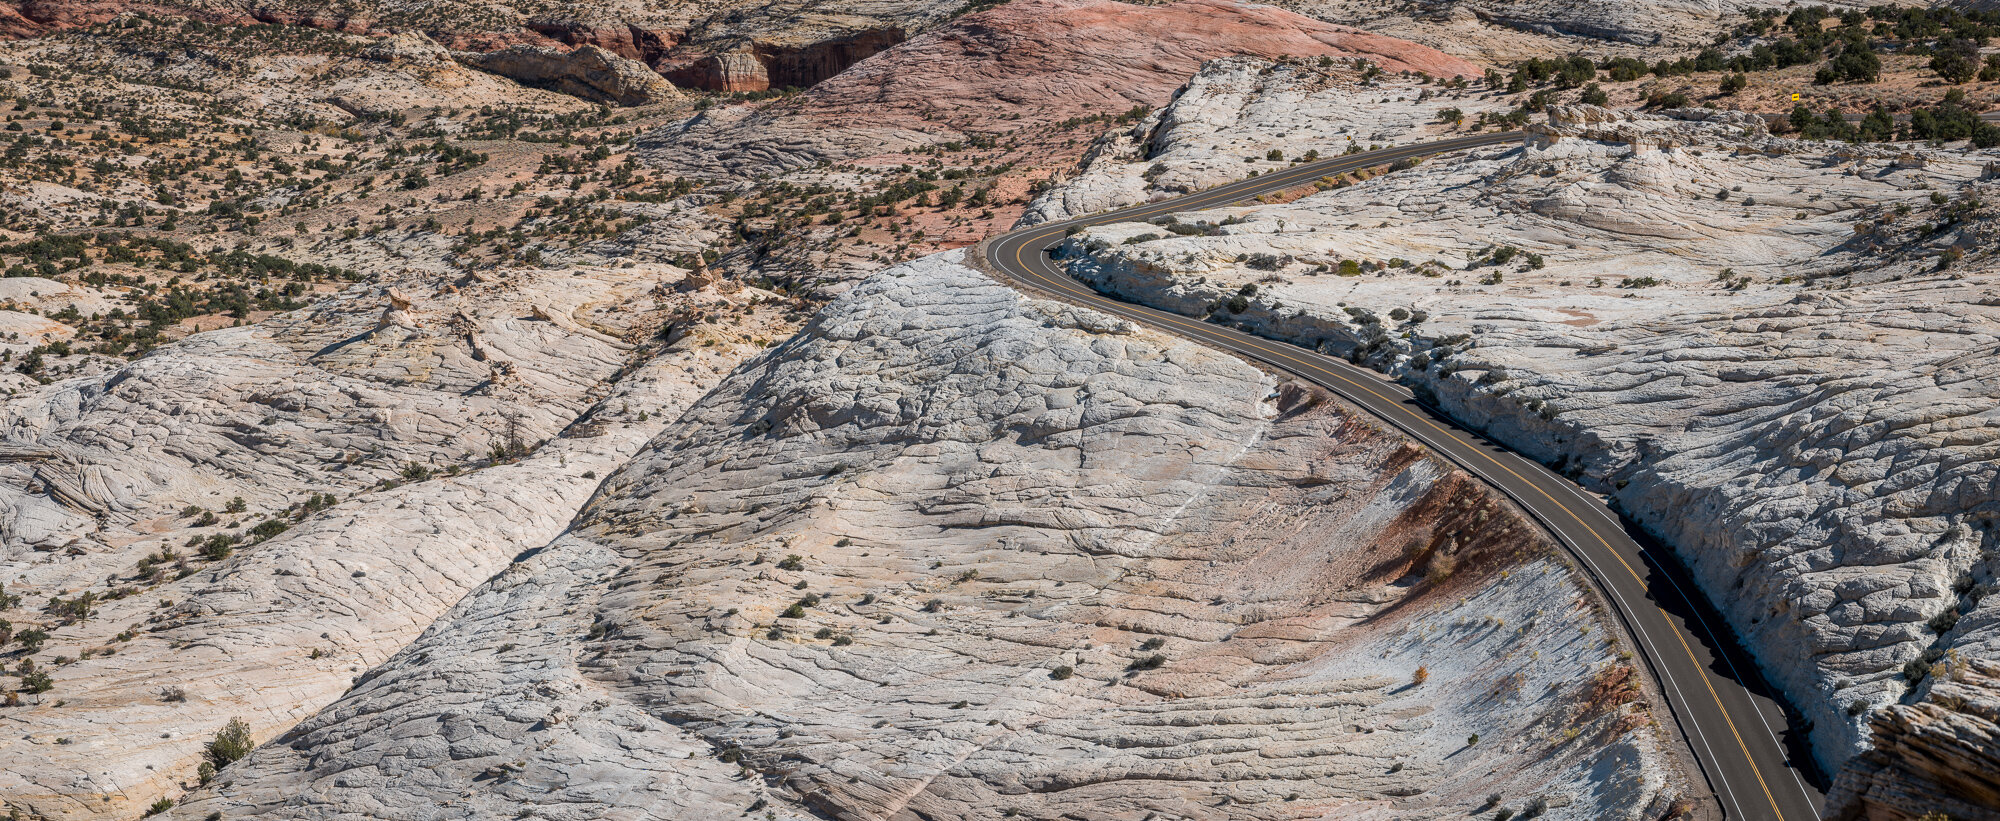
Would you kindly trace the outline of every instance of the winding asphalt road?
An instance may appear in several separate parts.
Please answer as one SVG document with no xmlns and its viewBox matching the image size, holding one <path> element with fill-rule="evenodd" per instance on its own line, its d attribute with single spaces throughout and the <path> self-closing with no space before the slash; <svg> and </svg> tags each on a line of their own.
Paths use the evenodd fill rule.
<svg viewBox="0 0 2000 821">
<path fill-rule="evenodd" d="M 1321 386 L 1364 408 L 1506 494 L 1560 540 L 1614 609 L 1666 697 L 1672 716 L 1710 787 L 1719 810 L 1730 819 L 1818 820 L 1825 800 L 1813 782 L 1803 739 L 1787 728 L 1786 717 L 1746 657 L 1727 640 L 1719 620 L 1665 549 L 1642 544 L 1603 502 L 1551 470 L 1460 427 L 1379 374 L 1297 346 L 1267 340 L 1210 323 L 1109 298 L 1075 281 L 1054 263 L 1051 255 L 1070 229 L 1229 205 L 1262 194 L 1306 185 L 1323 176 L 1386 164 L 1399 159 L 1520 141 L 1519 132 L 1501 132 L 1385 149 L 1304 164 L 1184 197 L 1034 227 L 991 238 L 977 249 L 990 268 L 1023 287 L 1242 355 Z"/>
</svg>

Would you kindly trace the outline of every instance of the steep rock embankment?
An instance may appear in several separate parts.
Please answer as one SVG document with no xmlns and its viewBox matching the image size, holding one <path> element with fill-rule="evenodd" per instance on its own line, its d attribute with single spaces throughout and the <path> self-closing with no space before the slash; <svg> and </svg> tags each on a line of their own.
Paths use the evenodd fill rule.
<svg viewBox="0 0 2000 821">
<path fill-rule="evenodd" d="M 1699 112 L 1653 117 L 1564 108 L 1523 147 L 1483 150 L 1277 205 L 1178 215 L 1154 225 L 1111 226 L 1075 239 L 1076 273 L 1107 291 L 1371 362 L 1428 391 L 1449 412 L 1611 494 L 1638 521 L 1673 545 L 1740 636 L 1806 717 L 1820 762 L 1836 771 L 1870 746 L 1870 727 L 1896 733 L 1886 748 L 1934 743 L 1937 726 L 1992 727 L 1976 708 L 1948 721 L 1939 718 L 1979 699 L 1934 695 L 1932 685 L 1979 689 L 1984 679 L 1955 666 L 1995 658 L 1992 608 L 1982 597 L 1994 580 L 1994 380 L 1982 352 L 1995 343 L 2000 275 L 1991 254 L 1989 154 L 1916 148 L 1818 144 L 1770 138 L 1752 118 Z M 1843 778 L 1835 806 L 1877 812 L 1864 790 L 1883 790 L 1885 819 L 1956 794 L 1952 779 L 1880 752 L 1857 764 L 1872 775 Z M 1939 766 L 1978 782 L 1979 757 Z"/>
<path fill-rule="evenodd" d="M 685 51 L 697 53 L 671 55 L 658 62 L 658 69 L 677 85 L 714 91 L 751 92 L 780 88 L 809 88 L 838 74 L 854 64 L 905 40 L 907 36 L 901 24 L 817 33 L 810 37 L 735 36 L 711 43 L 690 45 Z M 730 29 L 750 29 L 739 20 Z"/>
<path fill-rule="evenodd" d="M 1871 719 L 1872 747 L 1841 772 L 1834 793 L 1843 806 L 1842 818 L 1875 821 L 1934 818 L 1941 812 L 1948 818 L 1980 819 L 1993 817 L 2000 804 L 2000 698 L 2000 666 L 1982 658 L 1953 659 L 1950 679 L 1937 682 L 1926 700 L 1914 705 L 1898 705 L 1876 712 Z"/>
<path fill-rule="evenodd" d="M 641 150 L 651 161 L 712 174 L 752 173 L 888 154 L 977 135 L 992 136 L 1081 116 L 1122 113 L 1135 107 L 1162 105 L 1207 60 L 1233 55 L 1357 58 L 1373 61 L 1389 72 L 1420 71 L 1436 76 L 1477 75 L 1478 67 L 1416 44 L 1313 20 L 1272 7 L 1221 0 L 1192 0 L 1160 6 L 1137 6 L 1105 0 L 1022 0 L 952 21 L 869 58 L 792 100 L 752 111 L 740 108 L 712 111 L 642 140 Z"/>
<path fill-rule="evenodd" d="M 482 817 L 526 811 L 570 817 L 729 815 L 880 817 L 1124 816 L 1446 818 L 1497 802 L 1517 811 L 1539 800 L 1551 818 L 1657 818 L 1682 784 L 1595 600 L 1532 526 L 1485 490 L 1321 394 L 1275 381 L 1228 356 L 1138 331 L 1106 316 L 1020 297 L 944 256 L 890 269 L 826 308 L 802 334 L 726 380 L 609 480 L 569 533 L 500 574 L 334 705 L 233 767 L 171 812 L 171 817 Z"/>
</svg>

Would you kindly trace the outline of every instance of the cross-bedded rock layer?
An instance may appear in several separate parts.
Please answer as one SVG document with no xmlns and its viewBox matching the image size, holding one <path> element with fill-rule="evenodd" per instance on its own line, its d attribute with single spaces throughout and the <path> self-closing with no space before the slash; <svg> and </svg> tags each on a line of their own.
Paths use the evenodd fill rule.
<svg viewBox="0 0 2000 821">
<path fill-rule="evenodd" d="M 192 785 L 206 740 L 233 717 L 246 719 L 258 739 L 281 731 L 340 696 L 359 674 L 405 646 L 469 590 L 562 531 L 601 480 L 754 347 L 699 328 L 674 330 L 679 342 L 662 353 L 624 340 L 651 335 L 659 318 L 631 307 L 654 283 L 634 270 L 591 273 L 519 271 L 458 282 L 412 274 L 392 288 L 362 286 L 266 324 L 195 336 L 102 377 L 57 382 L 6 404 L 8 452 L 0 494 L 6 591 L 27 598 L 10 616 L 17 631 L 40 623 L 53 635 L 32 662 L 52 678 L 54 689 L 0 710 L 0 792 L 9 806 L 51 817 L 128 815 Z M 52 597 L 73 600 L 87 593 L 96 600 L 83 620 L 42 606 Z M 711 292 L 675 298 L 727 304 L 731 299 Z M 182 510 L 207 508 L 205 521 Z"/>
<path fill-rule="evenodd" d="M 1192 0 L 1160 6 L 1138 6 L 1106 0 L 1020 0 L 937 27 L 870 58 L 791 101 L 753 111 L 739 108 L 714 111 L 652 136 L 641 147 L 650 161 L 712 174 L 749 174 L 892 154 L 976 135 L 997 135 L 1034 125 L 1163 104 L 1207 60 L 1233 55 L 1364 58 L 1390 72 L 1419 71 L 1439 77 L 1479 74 L 1477 66 L 1420 45 L 1314 20 L 1274 7 L 1222 0 Z"/>
<path fill-rule="evenodd" d="M 1701 112 L 1649 117 L 1580 107 L 1560 109 L 1519 148 L 1482 150 L 1287 202 L 1104 228 L 1074 239 L 1078 275 L 1111 292 L 1372 362 L 1429 391 L 1450 412 L 1612 494 L 1637 520 L 1675 546 L 1764 668 L 1806 714 L 1821 761 L 1835 769 L 1869 747 L 1869 726 L 1897 734 L 1886 749 L 1926 744 L 1934 726 L 1993 727 L 1981 710 L 1938 718 L 1978 699 L 1931 696 L 1933 681 L 1977 692 L 1986 680 L 1957 665 L 1992 657 L 1992 606 L 1981 599 L 1994 579 L 1994 374 L 1988 364 L 1996 324 L 1989 154 L 1775 140 L 1750 116 Z M 1856 808 L 1870 800 L 1852 789 L 1882 789 L 1899 811 L 1955 793 L 1953 775 L 1893 786 L 1898 773 L 1925 777 L 1926 767 L 1883 766 L 1896 754 L 1875 752 L 1869 778 L 1847 780 L 1835 803 Z M 1080 186 L 1126 174 L 1116 163 L 1084 172 Z M 1975 757 L 1958 759 L 1959 778 L 1984 779 Z M 1166 177 L 1197 151 L 1164 156 Z"/>
<path fill-rule="evenodd" d="M 568 817 L 710 817 L 752 809 L 789 817 L 1148 817 L 1461 817 L 1497 790 L 1508 807 L 1542 795 L 1560 818 L 1656 817 L 1679 784 L 1594 601 L 1535 530 L 1480 486 L 1317 393 L 1269 378 L 1232 358 L 1077 309 L 1030 300 L 936 256 L 873 278 L 819 314 L 804 333 L 727 379 L 607 482 L 568 534 L 502 573 L 337 703 L 258 752 L 172 812 L 174 817 L 480 817 L 525 809 Z"/>
</svg>

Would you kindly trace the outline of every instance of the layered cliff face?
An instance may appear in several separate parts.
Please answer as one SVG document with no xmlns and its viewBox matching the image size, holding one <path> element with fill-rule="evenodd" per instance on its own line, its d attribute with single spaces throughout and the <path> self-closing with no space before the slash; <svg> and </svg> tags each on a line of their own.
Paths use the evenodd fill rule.
<svg viewBox="0 0 2000 821">
<path fill-rule="evenodd" d="M 905 19 L 873 21 L 829 22 L 830 30 L 777 36 L 756 33 L 767 30 L 757 25 L 768 21 L 731 18 L 722 30 L 705 32 L 705 37 L 690 44 L 683 52 L 658 61 L 659 70 L 682 87 L 737 92 L 809 88 L 844 71 L 856 63 L 906 39 L 905 26 L 917 27 L 938 21 L 930 19 L 943 10 L 941 6 Z"/>
<path fill-rule="evenodd" d="M 1772 139 L 1753 118 L 1703 112 L 1649 118 L 1586 108 L 1561 109 L 1521 147 L 1483 149 L 1357 183 L 1346 179 L 1290 201 L 1097 229 L 1074 239 L 1075 273 L 1107 291 L 1374 363 L 1428 392 L 1451 413 L 1607 492 L 1639 522 L 1673 545 L 1770 676 L 1805 714 L 1820 761 L 1834 771 L 1870 747 L 1871 714 L 1886 750 L 1935 744 L 1937 726 L 1992 728 L 1978 704 L 1985 677 L 1959 665 L 1993 657 L 1985 592 L 1993 579 L 1991 403 L 1995 268 L 1990 253 L 1989 156 L 1949 150 L 1855 146 Z M 1894 764 L 1896 753 L 1876 751 L 1833 797 L 1837 805 L 1875 813 L 1878 790 L 1888 818 L 1956 792 L 1955 779 L 1981 780 L 1979 757 L 1933 756 L 1934 765 Z M 1087 169 L 1079 185 L 1127 173 L 1114 167 Z M 1990 745 L 1988 730 L 1973 729 L 1959 743 Z M 1931 693 L 1945 681 L 1957 695 Z"/>
<path fill-rule="evenodd" d="M 2 418 L 12 461 L 0 462 L 0 528 L 7 592 L 25 598 L 9 615 L 18 631 L 38 623 L 50 636 L 40 652 L 17 666 L 49 675 L 51 687 L 0 711 L 0 789 L 9 807 L 50 817 L 128 815 L 193 783 L 205 743 L 230 718 L 244 718 L 258 739 L 276 733 L 328 703 L 522 551 L 541 546 L 560 531 L 601 480 L 755 345 L 720 329 L 681 329 L 666 350 L 646 341 L 660 325 L 657 313 L 632 307 L 655 284 L 651 276 L 601 271 L 519 273 L 488 283 L 410 276 L 391 287 L 359 286 L 306 310 L 259 325 L 201 335 L 104 375 L 56 382 L 8 400 Z M 728 311 L 755 294 L 679 296 Z"/>
<path fill-rule="evenodd" d="M 1874 713 L 1870 728 L 1873 746 L 1843 769 L 1836 783 L 1836 795 L 1846 799 L 1842 818 L 1892 821 L 1932 817 L 1941 812 L 1952 818 L 1990 818 L 2000 801 L 2000 707 L 1993 694 L 2000 689 L 2000 666 L 1982 658 L 1958 655 L 1952 659 L 1949 679 L 1934 683 L 1927 699 L 1914 705 L 1897 705 Z"/>
<path fill-rule="evenodd" d="M 1558 818 L 1657 817 L 1682 784 L 1602 612 L 1538 532 L 1485 490 L 1327 398 L 1198 347 L 1142 333 L 1107 317 L 1023 298 L 948 259 L 928 258 L 874 278 L 817 316 L 805 332 L 727 379 L 609 479 L 566 534 L 515 562 L 348 694 L 175 807 L 172 817 L 482 817 L 525 810 L 579 817 L 728 814 L 994 817 L 1017 815 L 1304 817 L 1461 817 L 1496 792 L 1512 808 L 1542 797 Z"/>
</svg>

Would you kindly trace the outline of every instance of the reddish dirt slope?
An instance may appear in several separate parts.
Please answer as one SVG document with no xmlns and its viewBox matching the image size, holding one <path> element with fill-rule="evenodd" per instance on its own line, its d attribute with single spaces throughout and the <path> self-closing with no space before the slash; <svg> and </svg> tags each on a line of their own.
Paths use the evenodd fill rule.
<svg viewBox="0 0 2000 821">
<path fill-rule="evenodd" d="M 1315 20 L 1276 7 L 1223 0 L 1191 0 L 1163 6 L 1140 6 L 1108 0 L 1019 0 L 960 19 L 873 56 L 816 87 L 799 101 L 801 109 L 827 118 L 856 118 L 876 126 L 899 114 L 970 130 L 1001 130 L 1000 123 L 983 129 L 978 122 L 997 114 L 1021 114 L 1025 120 L 1052 119 L 1162 103 L 1206 61 L 1230 55 L 1363 57 L 1391 72 L 1420 71 L 1436 76 L 1479 75 L 1480 67 L 1422 45 Z"/>
<path fill-rule="evenodd" d="M 1078 118 L 1162 105 L 1208 61 L 1228 56 L 1365 58 L 1391 72 L 1420 71 L 1436 76 L 1477 75 L 1482 68 L 1425 46 L 1319 21 L 1274 7 L 1222 0 L 1188 0 L 1170 5 L 1142 6 L 1108 0 L 1017 0 L 1005 5 L 958 19 L 877 53 L 798 96 L 759 108 L 714 109 L 683 127 L 661 132 L 641 142 L 642 156 L 675 172 L 709 176 L 748 175 L 874 157 L 900 162 L 899 153 L 973 135 L 1001 136 L 1012 152 L 989 158 L 1042 167 L 1068 166 L 1105 124 L 1076 124 Z"/>
</svg>

